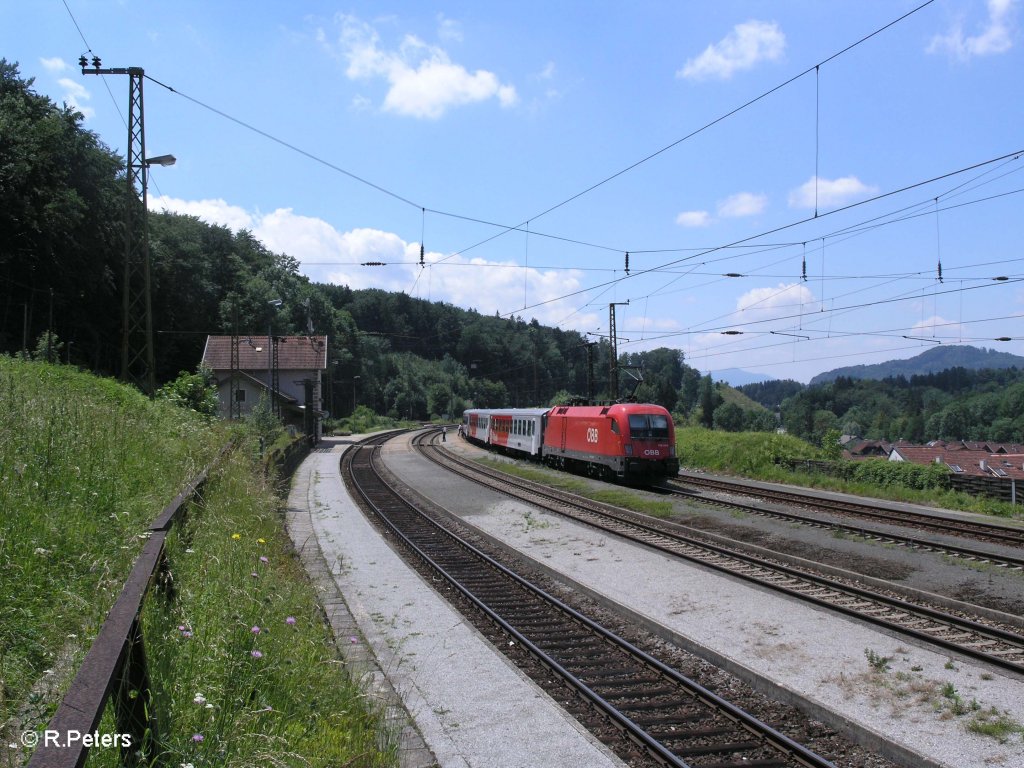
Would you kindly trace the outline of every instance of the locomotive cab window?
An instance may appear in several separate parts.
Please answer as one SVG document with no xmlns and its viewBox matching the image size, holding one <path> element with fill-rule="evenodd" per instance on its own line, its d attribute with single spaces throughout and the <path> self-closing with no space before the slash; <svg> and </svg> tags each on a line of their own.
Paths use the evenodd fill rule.
<svg viewBox="0 0 1024 768">
<path fill-rule="evenodd" d="M 620 430 L 618 422 L 612 418 L 611 423 L 611 432 L 614 434 L 620 434 Z"/>
<path fill-rule="evenodd" d="M 631 438 L 664 439 L 669 438 L 669 426 L 667 417 L 660 414 L 630 414 L 629 419 L 630 434 Z"/>
</svg>

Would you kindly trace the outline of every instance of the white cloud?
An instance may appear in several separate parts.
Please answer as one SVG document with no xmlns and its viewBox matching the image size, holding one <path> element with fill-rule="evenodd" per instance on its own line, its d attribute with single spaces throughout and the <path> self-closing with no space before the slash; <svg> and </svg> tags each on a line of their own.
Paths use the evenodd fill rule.
<svg viewBox="0 0 1024 768">
<path fill-rule="evenodd" d="M 207 223 L 213 225 L 225 226 L 235 231 L 242 229 L 252 229 L 254 225 L 254 217 L 238 206 L 232 206 L 222 199 L 213 199 L 193 201 L 188 201 L 168 196 L 151 197 L 151 195 L 148 199 L 149 210 L 160 212 L 165 211 L 178 214 L 194 216 Z"/>
<path fill-rule="evenodd" d="M 965 35 L 963 31 L 963 20 L 958 20 L 947 34 L 934 36 L 927 49 L 927 53 L 946 53 L 964 62 L 976 56 L 988 56 L 1007 52 L 1013 45 L 1013 17 L 1017 0 L 988 0 L 987 6 L 988 14 L 985 24 L 976 35 Z"/>
<path fill-rule="evenodd" d="M 68 69 L 68 66 L 62 58 L 58 57 L 51 58 L 41 58 L 40 63 L 45 70 L 51 74 L 58 74 Z"/>
<path fill-rule="evenodd" d="M 438 35 L 441 40 L 452 42 L 463 42 L 463 37 L 461 23 L 452 19 L 448 19 L 442 14 L 438 14 Z"/>
<path fill-rule="evenodd" d="M 840 206 L 860 198 L 868 197 L 877 193 L 879 188 L 865 184 L 854 176 L 848 176 L 832 180 L 812 177 L 798 188 L 790 192 L 788 200 L 790 207 L 812 209 L 816 207 L 821 208 Z"/>
<path fill-rule="evenodd" d="M 380 48 L 380 36 L 374 28 L 350 16 L 343 16 L 340 40 L 343 56 L 349 62 L 345 73 L 351 80 L 370 80 L 383 78 L 390 85 L 381 107 L 386 111 L 419 118 L 438 119 L 450 108 L 494 98 L 505 108 L 516 104 L 519 98 L 513 85 L 502 84 L 494 73 L 480 69 L 471 73 L 461 65 L 454 63 L 443 48 L 427 44 L 414 35 L 406 35 L 397 51 Z"/>
<path fill-rule="evenodd" d="M 731 316 L 743 322 L 757 321 L 798 314 L 801 308 L 806 312 L 816 311 L 820 308 L 812 292 L 804 282 L 780 283 L 778 285 L 752 289 L 741 295 L 736 301 L 736 313 Z"/>
<path fill-rule="evenodd" d="M 925 338 L 934 337 L 938 340 L 949 341 L 963 338 L 966 334 L 966 327 L 959 322 L 948 320 L 936 314 L 913 324 L 908 335 Z"/>
<path fill-rule="evenodd" d="M 785 48 L 786 40 L 777 23 L 752 20 L 738 25 L 719 43 L 710 45 L 697 57 L 687 61 L 683 68 L 676 73 L 676 77 L 694 80 L 719 79 L 730 79 L 735 72 L 750 69 L 762 61 L 774 61 L 781 57 Z"/>
<path fill-rule="evenodd" d="M 95 109 L 84 105 L 83 102 L 90 99 L 91 95 L 87 89 L 78 82 L 68 78 L 60 78 L 57 82 L 64 92 L 63 99 L 66 104 L 79 112 L 81 112 L 85 118 L 91 118 L 95 116 Z"/>
<path fill-rule="evenodd" d="M 717 207 L 718 215 L 724 218 L 733 218 L 751 216 L 762 213 L 767 205 L 768 200 L 767 195 L 742 192 L 733 195 L 720 202 Z"/>
<path fill-rule="evenodd" d="M 710 214 L 706 211 L 687 211 L 679 213 L 676 219 L 676 223 L 681 226 L 690 228 L 705 227 L 711 223 L 711 219 Z"/>
</svg>

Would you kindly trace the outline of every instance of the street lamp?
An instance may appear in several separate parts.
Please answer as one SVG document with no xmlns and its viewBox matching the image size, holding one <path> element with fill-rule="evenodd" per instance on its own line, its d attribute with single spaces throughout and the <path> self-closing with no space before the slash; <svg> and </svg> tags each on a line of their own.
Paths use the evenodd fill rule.
<svg viewBox="0 0 1024 768">
<path fill-rule="evenodd" d="M 356 374 L 353 378 L 353 414 L 356 409 L 356 397 L 357 393 L 356 388 L 356 382 L 362 377 Z"/>
</svg>

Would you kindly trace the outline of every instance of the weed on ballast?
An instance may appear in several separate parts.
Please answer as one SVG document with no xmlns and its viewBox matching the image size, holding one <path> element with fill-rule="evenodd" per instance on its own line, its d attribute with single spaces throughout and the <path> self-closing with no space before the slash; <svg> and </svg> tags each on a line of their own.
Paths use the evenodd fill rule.
<svg viewBox="0 0 1024 768">
<path fill-rule="evenodd" d="M 882 673 L 886 672 L 890 670 L 890 664 L 892 657 L 882 656 L 870 648 L 866 648 L 864 652 L 869 665 L 875 672 Z"/>
</svg>

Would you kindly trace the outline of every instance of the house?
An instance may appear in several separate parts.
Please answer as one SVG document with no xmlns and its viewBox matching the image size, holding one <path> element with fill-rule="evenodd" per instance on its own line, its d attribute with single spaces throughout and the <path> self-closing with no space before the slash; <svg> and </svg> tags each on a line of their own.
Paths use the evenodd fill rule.
<svg viewBox="0 0 1024 768">
<path fill-rule="evenodd" d="M 326 336 L 273 336 L 277 351 L 277 368 L 273 371 L 273 355 L 266 336 L 238 336 L 238 372 L 234 395 L 241 416 L 248 414 L 262 397 L 270 397 L 272 383 L 276 382 L 276 399 L 284 424 L 319 438 L 322 432 L 322 420 L 328 415 L 323 409 L 323 393 L 327 364 L 327 350 L 328 340 Z M 230 409 L 232 381 L 232 336 L 207 336 L 201 364 L 212 370 L 217 383 L 220 415 L 224 418 L 232 417 Z"/>
<path fill-rule="evenodd" d="M 924 465 L 934 463 L 943 465 L 955 475 L 999 478 L 1015 480 L 1024 480 L 1024 455 L 999 453 L 991 451 L 992 445 L 983 443 L 973 445 L 961 443 L 922 446 L 914 446 L 900 445 L 894 446 L 889 456 L 889 461 L 903 461 Z"/>
</svg>

